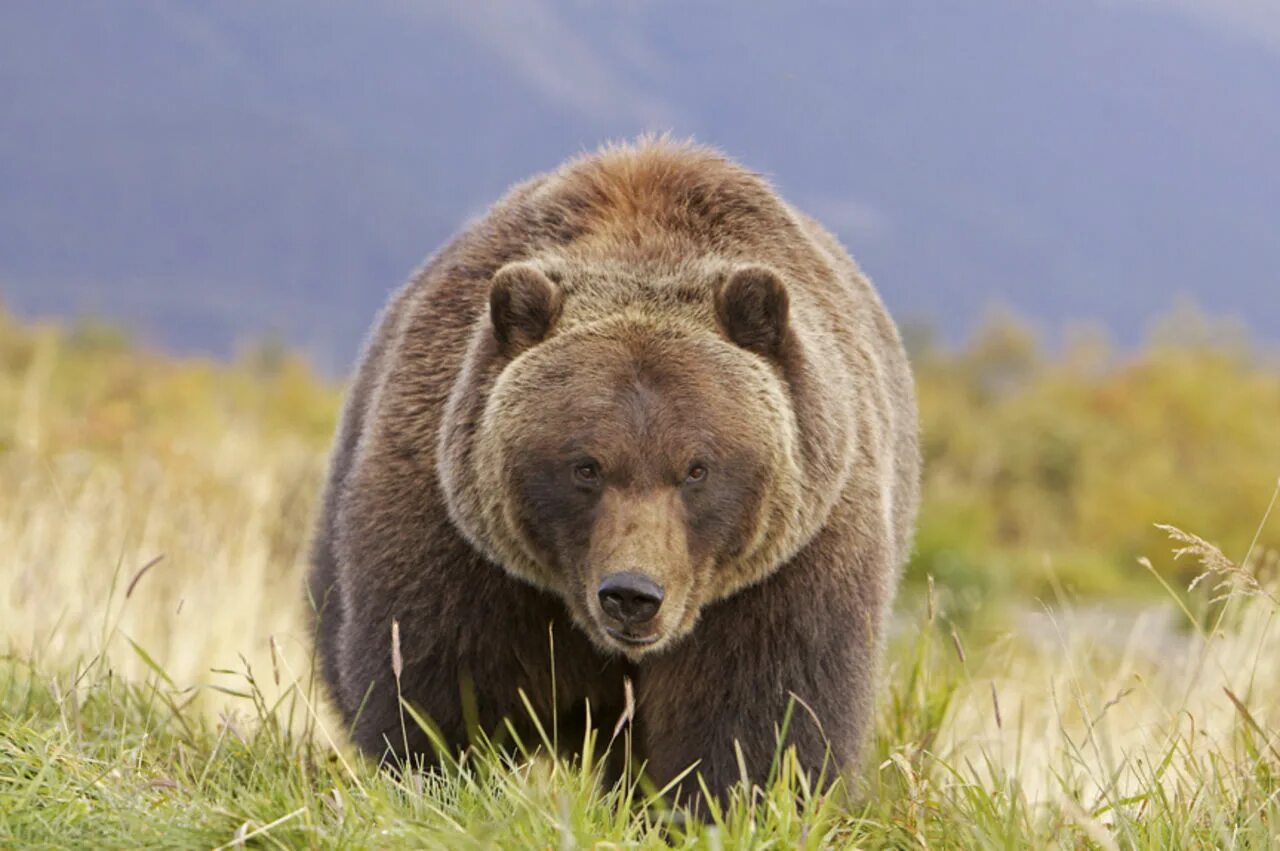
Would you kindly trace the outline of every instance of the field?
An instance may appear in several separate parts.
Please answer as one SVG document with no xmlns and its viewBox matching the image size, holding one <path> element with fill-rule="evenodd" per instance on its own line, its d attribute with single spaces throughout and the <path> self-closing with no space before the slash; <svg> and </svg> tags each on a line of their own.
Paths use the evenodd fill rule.
<svg viewBox="0 0 1280 851">
<path fill-rule="evenodd" d="M 441 774 L 395 778 L 352 753 L 315 689 L 301 590 L 307 542 L 340 390 L 278 345 L 252 345 L 233 364 L 171 359 L 148 352 L 111 327 L 24 325 L 0 311 L 0 846 L 539 847 L 1267 847 L 1280 842 L 1280 537 L 1280 366 L 1232 327 L 1183 310 L 1163 320 L 1138 352 L 1115 352 L 1097 333 L 1078 328 L 1050 353 L 1018 320 L 999 316 L 959 351 L 910 332 L 921 397 L 927 482 L 917 549 L 900 598 L 875 735 L 861 780 L 831 795 L 812 794 L 781 761 L 774 784 L 742 793 L 706 824 L 683 824 L 649 787 L 599 788 L 595 768 L 534 754 L 505 759 L 480 746 Z"/>
</svg>

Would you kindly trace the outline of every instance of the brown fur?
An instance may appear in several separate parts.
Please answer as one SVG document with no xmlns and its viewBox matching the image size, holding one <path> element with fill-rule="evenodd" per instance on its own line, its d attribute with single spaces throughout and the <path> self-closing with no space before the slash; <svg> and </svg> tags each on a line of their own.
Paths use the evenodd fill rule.
<svg viewBox="0 0 1280 851">
<path fill-rule="evenodd" d="M 589 700 L 593 717 L 608 726 L 621 708 L 624 675 L 636 683 L 638 752 L 660 784 L 694 764 L 719 795 L 740 777 L 735 740 L 753 780 L 765 777 L 777 745 L 776 730 L 793 696 L 805 704 L 793 714 L 787 741 L 814 772 L 829 752 L 841 769 L 853 766 L 870 717 L 876 666 L 899 568 L 907 556 L 918 498 L 917 426 L 911 378 L 896 329 L 867 280 L 831 235 L 781 201 L 764 181 L 705 148 L 648 140 L 587 156 L 519 186 L 433 259 L 389 304 L 357 371 L 336 443 L 310 583 L 324 675 L 358 745 L 370 753 L 403 755 L 400 717 L 390 663 L 391 620 L 401 622 L 404 697 L 431 718 L 451 747 L 464 745 L 470 728 L 526 719 L 518 688 L 542 715 L 579 713 Z M 606 630 L 595 587 L 617 571 L 640 571 L 666 589 L 646 646 L 623 644 Z M 409 751 L 427 753 L 427 739 L 409 723 Z"/>
</svg>

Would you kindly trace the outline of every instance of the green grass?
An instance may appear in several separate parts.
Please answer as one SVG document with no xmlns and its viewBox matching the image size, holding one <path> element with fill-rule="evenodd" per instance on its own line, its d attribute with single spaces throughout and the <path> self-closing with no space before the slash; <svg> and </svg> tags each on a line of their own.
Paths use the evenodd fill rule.
<svg viewBox="0 0 1280 851">
<path fill-rule="evenodd" d="M 702 824 L 674 817 L 656 790 L 633 784 L 604 789 L 595 766 L 550 758 L 534 742 L 512 755 L 479 745 L 441 772 L 400 777 L 380 770 L 340 744 L 342 734 L 314 706 L 312 680 L 281 657 L 271 671 L 223 672 L 219 691 L 180 685 L 114 629 L 107 634 L 108 651 L 82 665 L 55 672 L 11 657 L 0 663 L 0 846 L 217 847 L 243 841 L 253 846 L 314 847 L 566 848 L 579 847 L 957 847 L 1270 847 L 1280 834 L 1280 754 L 1274 725 L 1278 642 L 1271 632 L 1278 607 L 1264 585 L 1251 586 L 1227 559 L 1207 566 L 1234 591 L 1224 606 L 1177 593 L 1193 624 L 1212 623 L 1211 631 L 1170 634 L 1187 655 L 1176 664 L 1138 661 L 1134 648 L 1071 635 L 1070 614 L 1056 615 L 1062 634 L 1039 654 L 1015 631 L 962 638 L 934 598 L 897 631 L 870 760 L 852 787 L 820 795 L 805 787 L 786 759 L 769 788 L 737 791 L 727 808 Z M 129 681 L 113 672 L 114 654 L 141 660 L 149 675 Z M 1043 659 L 1057 657 L 1055 669 L 1041 670 Z"/>
</svg>

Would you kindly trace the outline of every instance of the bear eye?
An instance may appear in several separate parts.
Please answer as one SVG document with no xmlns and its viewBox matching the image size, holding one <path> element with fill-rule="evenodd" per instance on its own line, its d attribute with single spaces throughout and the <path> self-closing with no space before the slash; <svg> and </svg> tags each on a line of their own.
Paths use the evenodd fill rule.
<svg viewBox="0 0 1280 851">
<path fill-rule="evenodd" d="M 598 485 L 600 478 L 600 471 L 598 465 L 592 461 L 575 464 L 573 472 L 575 481 L 582 485 L 593 486 Z"/>
<path fill-rule="evenodd" d="M 706 466 L 700 463 L 695 463 L 689 469 L 686 476 L 686 482 L 691 483 L 699 483 L 705 480 L 708 474 L 708 470 Z"/>
</svg>

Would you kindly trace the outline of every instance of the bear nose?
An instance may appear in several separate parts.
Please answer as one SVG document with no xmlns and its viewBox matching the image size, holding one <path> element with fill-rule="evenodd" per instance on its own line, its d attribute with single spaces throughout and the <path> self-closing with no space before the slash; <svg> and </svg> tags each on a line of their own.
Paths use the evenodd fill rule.
<svg viewBox="0 0 1280 851">
<path fill-rule="evenodd" d="M 664 589 L 650 579 L 638 573 L 622 572 L 609 575 L 602 580 L 598 589 L 598 597 L 602 608 L 606 614 L 628 627 L 641 625 L 651 620 L 659 610 L 664 597 Z"/>
</svg>

